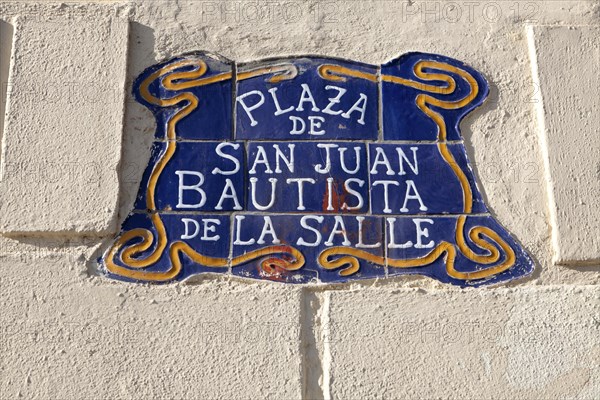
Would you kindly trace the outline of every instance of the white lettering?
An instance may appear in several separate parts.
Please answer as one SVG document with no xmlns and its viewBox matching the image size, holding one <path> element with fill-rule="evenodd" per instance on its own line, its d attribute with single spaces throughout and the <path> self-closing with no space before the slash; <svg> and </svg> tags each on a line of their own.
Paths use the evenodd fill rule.
<svg viewBox="0 0 600 400">
<path fill-rule="evenodd" d="M 219 144 L 216 148 L 215 152 L 221 157 L 232 161 L 235 165 L 234 169 L 230 171 L 224 171 L 217 167 L 212 170 L 212 174 L 231 175 L 237 173 L 240 169 L 240 164 L 239 160 L 235 157 L 229 154 L 223 153 L 222 150 L 223 147 L 229 146 L 236 150 L 238 149 L 240 145 L 236 143 L 230 143 L 224 142 Z"/>
<path fill-rule="evenodd" d="M 280 158 L 287 166 L 288 170 L 292 173 L 294 173 L 294 152 L 295 144 L 288 144 L 289 154 L 289 158 L 286 158 L 284 154 L 280 149 L 278 144 L 274 144 L 273 146 L 275 150 L 276 164 L 275 173 L 281 173 L 282 171 L 280 168 Z"/>
<path fill-rule="evenodd" d="M 179 176 L 178 193 L 178 201 L 177 208 L 199 208 L 203 206 L 206 202 L 206 193 L 200 188 L 204 182 L 204 175 L 201 173 L 196 171 L 178 170 L 174 173 Z M 183 194 L 185 190 L 194 190 L 200 194 L 200 201 L 195 204 L 187 204 L 183 202 Z M 184 179 L 185 175 L 192 175 L 198 177 L 198 182 L 194 185 L 184 185 Z"/>
<path fill-rule="evenodd" d="M 255 126 L 259 123 L 252 117 L 252 112 L 258 108 L 264 103 L 265 99 L 264 95 L 258 90 L 255 90 L 248 92 L 237 97 L 237 101 L 239 102 L 249 118 L 252 126 Z M 250 106 L 247 105 L 244 100 L 247 97 L 252 95 L 258 95 L 260 99 L 256 103 Z"/>
<path fill-rule="evenodd" d="M 336 234 L 342 234 L 344 239 L 342 245 L 346 246 L 350 246 L 351 242 L 348 240 L 347 233 L 343 220 L 341 216 L 335 216 L 335 223 L 330 235 L 328 239 L 325 243 L 326 246 L 333 246 L 333 240 Z"/>
<path fill-rule="evenodd" d="M 289 116 L 290 121 L 294 122 L 293 123 L 293 127 L 291 131 L 290 130 L 290 135 L 299 135 L 303 134 L 306 128 L 306 125 L 303 119 L 299 117 L 293 116 Z M 301 123 L 301 129 L 298 128 L 297 125 L 298 122 Z"/>
<path fill-rule="evenodd" d="M 328 98 L 329 102 L 325 109 L 322 110 L 322 112 L 327 114 L 334 115 L 338 115 L 344 112 L 341 110 L 332 110 L 332 108 L 335 104 L 339 104 L 341 97 L 345 94 L 347 90 L 343 88 L 331 85 L 328 85 L 324 87 L 327 90 L 337 90 L 338 92 L 337 96 L 332 98 Z"/>
<path fill-rule="evenodd" d="M 381 147 L 376 147 L 375 150 L 376 154 L 371 169 L 370 174 L 378 174 L 377 166 L 382 165 L 386 166 L 387 170 L 386 174 L 390 176 L 395 174 L 387 157 L 384 151 Z"/>
<path fill-rule="evenodd" d="M 301 237 L 297 240 L 297 245 L 302 246 L 314 247 L 318 246 L 321 242 L 322 236 L 319 230 L 308 225 L 308 220 L 315 220 L 319 223 L 323 223 L 324 217 L 322 216 L 314 216 L 308 215 L 302 217 L 300 222 L 302 227 L 313 232 L 316 236 L 316 240 L 311 243 L 306 241 Z"/>
<path fill-rule="evenodd" d="M 380 241 L 375 244 L 364 244 L 363 241 L 363 222 L 365 219 L 365 217 L 359 216 L 357 216 L 356 219 L 358 222 L 358 242 L 356 245 L 357 248 L 376 248 L 381 246 L 381 245 Z"/>
<path fill-rule="evenodd" d="M 348 206 L 348 205 L 345 201 L 341 208 L 349 210 L 356 210 L 362 208 L 364 204 L 363 196 L 358 191 L 354 190 L 350 187 L 350 183 L 358 183 L 359 187 L 363 187 L 365 181 L 360 179 L 354 178 L 348 178 L 344 183 L 345 191 L 355 196 L 358 200 L 358 204 L 353 207 Z"/>
<path fill-rule="evenodd" d="M 276 116 L 284 114 L 293 110 L 294 106 L 291 106 L 284 110 L 282 110 L 276 94 L 277 88 L 272 88 L 267 91 L 271 94 L 274 104 L 276 108 L 276 112 L 273 114 Z"/>
<path fill-rule="evenodd" d="M 257 151 L 253 165 L 249 172 L 249 174 L 256 174 L 256 169 L 257 165 L 262 164 L 266 165 L 265 166 L 265 173 L 270 174 L 274 173 L 273 172 L 270 168 L 270 167 L 267 155 L 265 150 L 263 146 L 259 145 L 258 147 L 257 145 Z"/>
<path fill-rule="evenodd" d="M 325 167 L 324 167 L 320 164 L 315 165 L 315 171 L 322 174 L 329 174 L 331 169 L 331 160 L 330 149 L 332 148 L 336 148 L 339 146 L 335 144 L 326 144 L 320 143 L 316 145 L 319 148 L 324 148 L 326 152 L 326 158 Z"/>
<path fill-rule="evenodd" d="M 366 110 L 367 102 L 367 97 L 365 94 L 361 93 L 359 98 L 353 106 L 346 112 L 340 115 L 344 118 L 349 119 L 352 112 L 357 111 L 361 113 L 361 114 L 360 118 L 356 121 L 360 124 L 363 125 L 365 124 L 364 119 Z M 361 101 L 364 104 L 360 105 Z"/>
<path fill-rule="evenodd" d="M 390 241 L 388 245 L 389 248 L 403 248 L 401 249 L 409 248 L 413 246 L 413 242 L 411 241 L 407 241 L 407 242 L 403 244 L 399 244 L 395 243 L 395 229 L 394 229 L 396 218 L 386 218 L 386 219 L 389 224 L 389 235 Z"/>
<path fill-rule="evenodd" d="M 210 236 L 209 235 L 210 232 L 216 232 L 216 226 L 214 225 L 221 225 L 221 221 L 217 219 L 203 219 L 202 221 L 204 226 L 203 233 L 203 237 L 202 235 L 201 240 L 208 241 L 217 241 L 220 239 L 220 235 Z M 210 224 L 215 224 L 213 225 L 208 225 Z"/>
<path fill-rule="evenodd" d="M 275 195 L 277 180 L 276 178 L 269 178 L 269 182 L 271 183 L 271 196 L 269 204 L 265 206 L 260 205 L 256 200 L 256 183 L 259 179 L 255 177 L 250 177 L 251 191 L 251 200 L 253 205 L 257 210 L 264 211 L 270 209 L 274 205 L 275 201 Z"/>
<path fill-rule="evenodd" d="M 377 180 L 379 181 L 374 181 L 372 185 L 374 187 L 379 185 L 383 185 L 384 187 L 384 207 L 385 205 L 383 212 L 386 213 L 391 213 L 392 211 L 389 207 L 389 193 L 388 186 L 391 185 L 397 186 L 401 185 L 396 181 L 386 180 Z"/>
<path fill-rule="evenodd" d="M 399 175 L 406 175 L 403 165 L 404 165 L 403 160 L 406 162 L 413 172 L 414 174 L 418 175 L 418 165 L 416 152 L 418 149 L 418 147 L 410 147 L 413 154 L 413 160 L 414 164 L 411 164 L 407 157 L 401 148 L 397 147 L 396 149 L 399 157 Z"/>
<path fill-rule="evenodd" d="M 245 218 L 245 216 L 237 215 L 235 216 L 236 222 L 236 238 L 233 244 L 236 245 L 251 245 L 255 243 L 255 239 L 253 238 L 250 239 L 246 241 L 242 241 L 240 237 L 241 235 L 241 228 L 242 222 Z"/>
<path fill-rule="evenodd" d="M 266 235 L 271 235 L 272 239 L 272 244 L 279 244 L 280 242 L 275 232 L 271 218 L 269 216 L 265 216 L 263 217 L 264 221 L 263 228 L 260 236 L 257 242 L 256 243 L 261 245 L 266 243 L 264 239 Z"/>
<path fill-rule="evenodd" d="M 301 95 L 298 106 L 297 105 L 296 111 L 304 111 L 303 104 L 306 102 L 310 102 L 312 105 L 311 111 L 316 112 L 320 111 L 316 104 L 309 87 L 307 84 L 303 83 L 301 86 L 303 90 L 301 94 Z"/>
<path fill-rule="evenodd" d="M 314 129 L 320 128 L 322 124 L 326 120 L 322 117 L 318 116 L 309 116 L 308 118 L 310 122 L 310 126 L 309 135 L 313 135 L 320 136 L 325 134 L 325 130 L 321 129 L 322 130 L 316 130 Z"/>
<path fill-rule="evenodd" d="M 243 210 L 238 200 L 235 188 L 231 179 L 227 178 L 225 181 L 226 183 L 218 203 L 215 207 L 216 210 L 221 210 L 223 209 L 222 205 L 225 199 L 234 199 L 234 210 Z"/>
<path fill-rule="evenodd" d="M 416 188 L 415 184 L 413 180 L 407 180 L 406 182 L 407 186 L 405 195 L 405 199 L 402 207 L 399 212 L 409 212 L 408 208 L 406 207 L 408 200 L 413 199 L 418 200 L 420 205 L 419 210 L 422 211 L 427 211 L 428 209 L 424 204 Z M 411 188 L 414 193 L 415 194 L 411 194 Z"/>
<path fill-rule="evenodd" d="M 333 182 L 335 180 L 331 177 L 329 177 L 325 180 L 327 180 L 327 184 L 328 204 L 327 209 L 328 211 L 332 211 L 334 210 L 333 205 Z"/>
<path fill-rule="evenodd" d="M 306 209 L 305 208 L 303 201 L 303 184 L 306 182 L 313 184 L 315 183 L 315 180 L 311 178 L 288 178 L 286 181 L 287 184 L 293 183 L 297 183 L 298 187 L 298 205 L 297 210 L 301 211 Z"/>
<path fill-rule="evenodd" d="M 183 235 L 181 235 L 181 240 L 188 239 L 192 239 L 198 235 L 200 229 L 200 225 L 199 224 L 196 220 L 188 218 L 182 218 L 181 220 L 184 224 L 184 229 L 185 231 Z M 195 229 L 193 234 L 190 234 L 189 227 L 190 222 L 194 225 L 194 229 Z"/>
<path fill-rule="evenodd" d="M 416 225 L 417 241 L 415 248 L 430 248 L 434 247 L 434 242 L 432 239 L 429 243 L 425 244 L 422 243 L 422 238 L 429 238 L 429 233 L 427 228 L 422 228 L 420 223 L 428 223 L 433 225 L 434 221 L 431 219 L 425 219 L 416 218 L 412 221 Z"/>
<path fill-rule="evenodd" d="M 361 147 L 358 146 L 354 147 L 354 148 L 356 160 L 356 165 L 354 169 L 353 170 L 349 170 L 346 165 L 345 160 L 344 154 L 347 150 L 347 148 L 343 147 L 338 148 L 338 151 L 340 155 L 340 160 L 341 166 L 344 171 L 345 172 L 349 174 L 356 174 L 358 171 L 360 167 L 360 153 Z"/>
</svg>

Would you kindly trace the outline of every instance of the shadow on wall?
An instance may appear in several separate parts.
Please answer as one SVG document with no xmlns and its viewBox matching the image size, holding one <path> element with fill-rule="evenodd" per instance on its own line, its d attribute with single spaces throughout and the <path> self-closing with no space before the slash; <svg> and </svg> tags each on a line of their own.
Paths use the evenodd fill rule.
<svg viewBox="0 0 600 400">
<path fill-rule="evenodd" d="M 127 215 L 129 211 L 133 209 L 133 205 L 145 167 L 148 165 L 155 128 L 154 118 L 148 109 L 135 101 L 132 92 L 132 84 L 136 77 L 149 66 L 157 62 L 154 51 L 155 43 L 154 30 L 150 27 L 131 21 L 130 25 L 127 70 L 125 120 L 124 124 L 122 148 L 122 161 L 120 175 L 119 225 Z"/>
<path fill-rule="evenodd" d="M 8 79 L 9 73 L 10 61 L 12 45 L 13 29 L 12 25 L 4 21 L 0 20 L 0 144 L 2 139 L 4 130 L 4 124 L 6 108 L 7 92 L 9 85 Z"/>
<path fill-rule="evenodd" d="M 497 85 L 481 72 L 487 81 L 489 86 L 489 94 L 485 102 L 478 108 L 471 113 L 466 115 L 460 125 L 461 132 L 464 142 L 465 148 L 476 178 L 479 185 L 479 189 L 483 198 L 485 204 L 490 208 L 490 203 L 483 183 L 480 169 L 476 162 L 475 154 L 476 150 L 472 145 L 471 138 L 473 135 L 472 125 L 473 121 L 489 112 L 498 108 L 499 92 Z M 493 210 L 489 210 L 495 218 L 496 216 Z M 483 148 L 478 151 L 484 150 Z"/>
<path fill-rule="evenodd" d="M 156 63 L 154 51 L 155 43 L 153 29 L 131 21 L 129 35 L 125 101 L 122 158 L 120 169 L 119 225 L 132 207 L 143 172 L 149 161 L 150 151 L 155 129 L 154 118 L 147 109 L 135 101 L 131 92 L 133 80 L 147 67 Z M 0 257 L 5 256 L 17 257 L 24 262 L 35 262 L 41 257 L 49 257 L 73 265 L 84 265 L 88 275 L 98 275 L 96 259 L 114 237 L 102 238 L 80 236 L 76 237 L 54 234 L 50 237 L 41 235 L 24 236 L 18 235 L 7 238 L 0 235 Z M 10 61 L 14 28 L 8 23 L 0 19 L 0 142 L 2 139 L 6 107 L 7 91 L 11 91 L 9 80 Z M 89 255 L 89 250 L 95 251 Z"/>
</svg>

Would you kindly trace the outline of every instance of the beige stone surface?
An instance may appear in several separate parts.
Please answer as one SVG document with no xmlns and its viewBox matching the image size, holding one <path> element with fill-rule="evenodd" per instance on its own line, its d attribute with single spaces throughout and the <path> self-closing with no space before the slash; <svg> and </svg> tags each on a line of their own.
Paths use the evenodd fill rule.
<svg viewBox="0 0 600 400">
<path fill-rule="evenodd" d="M 115 231 L 118 199 L 118 169 L 121 151 L 128 30 L 128 21 L 120 18 L 93 14 L 85 17 L 37 16 L 17 16 L 14 29 L 14 41 L 10 88 L 2 147 L 0 194 L 0 231 L 8 234 L 59 232 L 63 234 L 107 234 Z"/>
<path fill-rule="evenodd" d="M 541 147 L 544 155 L 554 249 L 554 261 L 561 264 L 586 263 L 591 264 L 600 262 L 600 218 L 598 209 L 600 194 L 600 88 L 600 25 L 594 26 L 535 26 L 529 28 L 533 75 L 539 87 L 537 102 Z"/>
<path fill-rule="evenodd" d="M 329 355 L 329 386 L 324 389 L 334 399 L 386 398 L 515 399 L 557 399 L 561 398 L 596 399 L 600 396 L 600 377 L 598 369 L 600 362 L 600 292 L 597 287 L 560 287 L 453 291 L 427 291 L 420 289 L 387 289 L 380 287 L 359 290 L 330 292 L 328 304 L 329 323 L 326 350 Z"/>
<path fill-rule="evenodd" d="M 11 237 L 0 237 L 0 397 L 49 399 L 112 398 L 344 399 L 381 398 L 494 398 L 595 399 L 600 397 L 598 263 L 574 267 L 553 264 L 552 227 L 528 35 L 525 23 L 540 25 L 597 25 L 600 7 L 596 0 L 564 2 L 548 1 L 483 2 L 307 1 L 267 2 L 257 15 L 256 1 L 227 1 L 35 2 L 0 2 L 0 21 L 15 21 L 15 89 L 10 93 L 9 116 L 2 145 L 1 166 L 27 165 L 3 177 L 0 186 L 0 228 Z M 238 61 L 297 54 L 320 54 L 379 64 L 409 51 L 437 52 L 463 61 L 485 74 L 491 88 L 489 100 L 462 123 L 462 133 L 485 200 L 494 215 L 534 257 L 537 267 L 532 277 L 498 288 L 460 291 L 418 276 L 334 286 L 304 287 L 208 277 L 197 282 L 149 286 L 115 282 L 98 275 L 95 261 L 110 242 L 109 235 L 132 207 L 155 130 L 151 113 L 128 96 L 123 104 L 123 87 L 129 94 L 132 80 L 145 68 L 163 59 L 192 50 L 208 50 Z M 47 87 L 47 79 L 74 77 L 117 90 L 117 100 L 75 107 L 63 98 L 52 103 L 39 101 L 39 91 L 28 92 L 26 88 Z M 102 162 L 91 184 L 84 170 L 34 170 L 54 163 Z M 552 57 L 557 69 L 579 61 Z M 104 90 L 94 96 L 106 101 Z"/>
<path fill-rule="evenodd" d="M 600 7 L 596 1 L 580 1 L 565 5 L 558 2 L 492 2 L 477 4 L 434 2 L 407 2 L 373 1 L 324 1 L 280 3 L 256 10 L 256 3 L 239 1 L 213 2 L 139 3 L 132 16 L 130 62 L 128 72 L 129 80 L 157 61 L 189 51 L 200 49 L 221 54 L 230 59 L 242 62 L 263 58 L 297 54 L 322 54 L 378 64 L 410 51 L 421 51 L 443 54 L 462 60 L 484 74 L 490 85 L 490 95 L 486 103 L 467 117 L 461 127 L 468 153 L 486 203 L 500 223 L 508 229 L 533 256 L 539 267 L 531 279 L 535 283 L 598 282 L 600 275 L 597 268 L 574 271 L 568 268 L 557 269 L 552 262 L 553 252 L 542 151 L 538 140 L 534 89 L 525 23 L 550 24 L 596 24 Z M 131 209 L 143 170 L 147 163 L 150 143 L 154 128 L 151 114 L 142 106 L 132 101 L 128 104 L 124 134 L 121 202 L 120 215 L 124 216 Z"/>
<path fill-rule="evenodd" d="M 300 347 L 300 290 L 281 285 L 262 285 L 210 280 L 202 284 L 177 286 L 144 286 L 110 282 L 98 277 L 88 278 L 85 264 L 63 254 L 3 258 L 0 285 L 2 312 L 0 316 L 0 394 L 1 399 L 24 398 L 51 399 L 104 399 L 113 398 L 158 399 L 172 398 L 183 399 L 231 398 L 262 399 L 297 399 L 301 398 Z"/>
</svg>

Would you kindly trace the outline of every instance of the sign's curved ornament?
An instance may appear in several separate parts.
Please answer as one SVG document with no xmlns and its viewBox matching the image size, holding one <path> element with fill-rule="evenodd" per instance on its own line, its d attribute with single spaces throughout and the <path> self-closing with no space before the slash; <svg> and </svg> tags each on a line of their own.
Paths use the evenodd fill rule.
<svg viewBox="0 0 600 400">
<path fill-rule="evenodd" d="M 133 91 L 137 100 L 152 111 L 156 119 L 156 133 L 148 167 L 144 174 L 133 210 L 125 220 L 120 233 L 98 262 L 109 277 L 130 281 L 166 282 L 208 272 L 293 283 L 330 283 L 417 273 L 454 285 L 473 286 L 503 282 L 528 275 L 535 269 L 531 257 L 490 214 L 476 185 L 459 129 L 460 119 L 484 102 L 489 88 L 482 75 L 461 62 L 438 55 L 411 52 L 381 66 L 313 56 L 273 59 L 238 65 L 216 55 L 195 51 L 148 68 L 136 80 Z"/>
</svg>

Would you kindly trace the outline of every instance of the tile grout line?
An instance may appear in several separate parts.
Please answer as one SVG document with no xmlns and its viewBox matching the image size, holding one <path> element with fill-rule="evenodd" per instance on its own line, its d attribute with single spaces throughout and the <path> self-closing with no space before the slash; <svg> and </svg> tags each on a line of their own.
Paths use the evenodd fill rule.
<svg viewBox="0 0 600 400">
<path fill-rule="evenodd" d="M 376 142 L 384 142 L 383 123 L 383 110 L 382 89 L 382 85 L 381 72 L 382 68 L 380 64 L 377 69 L 377 91 L 378 95 L 377 98 L 378 102 L 377 106 L 378 132 L 378 138 Z"/>
<path fill-rule="evenodd" d="M 300 326 L 301 330 L 300 339 L 301 363 L 300 368 L 301 380 L 301 399 L 322 400 L 331 399 L 330 386 L 330 372 L 331 358 L 329 344 L 330 337 L 329 324 L 330 291 L 316 291 L 312 288 L 303 288 L 301 292 Z"/>
<path fill-rule="evenodd" d="M 321 362 L 322 378 L 321 389 L 324 400 L 331 400 L 331 368 L 332 360 L 330 346 L 330 320 L 329 316 L 330 310 L 330 300 L 331 294 L 328 290 L 323 293 L 323 300 L 321 303 L 320 311 L 321 315 L 321 337 L 323 349 L 322 351 Z"/>
</svg>

